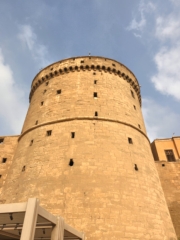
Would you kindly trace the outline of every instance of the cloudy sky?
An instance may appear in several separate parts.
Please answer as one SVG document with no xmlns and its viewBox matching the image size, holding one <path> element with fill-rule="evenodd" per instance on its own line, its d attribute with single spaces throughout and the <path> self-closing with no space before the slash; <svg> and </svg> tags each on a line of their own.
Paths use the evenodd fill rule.
<svg viewBox="0 0 180 240">
<path fill-rule="evenodd" d="M 23 0 L 0 0 L 0 7 L 0 124 L 0 135 L 11 135 L 20 133 L 28 106 L 28 98 L 30 87 L 32 80 L 39 70 L 51 63 L 67 57 L 88 55 L 89 52 L 93 55 L 112 58 L 124 64 L 134 72 L 141 86 L 141 91 L 143 102 L 142 107 L 149 138 L 151 141 L 156 138 L 172 137 L 174 135 L 180 135 L 180 22 L 180 0 L 85 0 Z"/>
</svg>

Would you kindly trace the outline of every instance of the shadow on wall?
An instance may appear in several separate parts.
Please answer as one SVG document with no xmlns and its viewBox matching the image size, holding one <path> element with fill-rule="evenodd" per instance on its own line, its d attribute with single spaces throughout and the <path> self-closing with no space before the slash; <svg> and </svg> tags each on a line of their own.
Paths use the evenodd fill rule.
<svg viewBox="0 0 180 240">
<path fill-rule="evenodd" d="M 174 226 L 178 239 L 179 240 L 180 240 L 180 227 L 179 229 L 180 223 L 180 198 L 178 203 L 178 201 L 176 201 L 172 202 L 169 206 L 169 209 L 171 216 Z"/>
</svg>

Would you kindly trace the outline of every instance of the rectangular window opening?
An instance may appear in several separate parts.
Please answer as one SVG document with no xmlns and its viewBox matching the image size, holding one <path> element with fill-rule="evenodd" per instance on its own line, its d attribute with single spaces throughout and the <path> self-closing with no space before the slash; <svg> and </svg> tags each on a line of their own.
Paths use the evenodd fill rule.
<svg viewBox="0 0 180 240">
<path fill-rule="evenodd" d="M 2 158 L 2 163 L 6 163 L 7 159 L 8 158 Z"/>
<path fill-rule="evenodd" d="M 131 89 L 131 94 L 133 98 L 135 98 L 134 93 Z"/>
<path fill-rule="evenodd" d="M 44 103 L 44 102 L 42 100 L 41 105 L 42 107 Z"/>
<path fill-rule="evenodd" d="M 81 63 L 84 63 L 84 60 L 81 60 Z"/>
<path fill-rule="evenodd" d="M 57 94 L 61 94 L 61 89 L 59 89 L 58 91 L 57 89 Z"/>
<path fill-rule="evenodd" d="M 2 144 L 4 142 L 4 138 L 1 138 L 0 140 L 0 144 Z"/>
<path fill-rule="evenodd" d="M 53 135 L 52 134 L 52 130 L 48 130 L 46 135 L 49 136 Z"/>
<path fill-rule="evenodd" d="M 94 98 L 97 98 L 97 92 L 94 92 Z"/>
<path fill-rule="evenodd" d="M 36 120 L 35 125 L 39 124 L 38 123 L 38 120 Z"/>
<path fill-rule="evenodd" d="M 128 138 L 128 140 L 129 144 L 133 144 L 132 138 Z"/>
<path fill-rule="evenodd" d="M 3 175 L 0 175 L 0 179 L 2 176 Z"/>
<path fill-rule="evenodd" d="M 170 162 L 174 162 L 175 160 L 174 154 L 172 149 L 167 149 L 169 150 L 164 150 L 166 155 L 167 160 Z"/>
<path fill-rule="evenodd" d="M 138 126 L 141 130 L 141 127 L 138 123 Z"/>
<path fill-rule="evenodd" d="M 134 105 L 133 105 L 135 110 L 136 110 L 136 106 Z"/>
<path fill-rule="evenodd" d="M 98 116 L 98 112 L 96 110 L 95 115 L 96 116 Z"/>
<path fill-rule="evenodd" d="M 97 84 L 97 80 L 94 80 L 94 84 Z"/>
<path fill-rule="evenodd" d="M 48 80 L 45 85 L 48 86 L 49 82 Z"/>
<path fill-rule="evenodd" d="M 30 145 L 31 147 L 33 144 L 33 140 L 31 140 Z"/>
<path fill-rule="evenodd" d="M 71 132 L 71 138 L 75 138 L 75 132 Z"/>
</svg>

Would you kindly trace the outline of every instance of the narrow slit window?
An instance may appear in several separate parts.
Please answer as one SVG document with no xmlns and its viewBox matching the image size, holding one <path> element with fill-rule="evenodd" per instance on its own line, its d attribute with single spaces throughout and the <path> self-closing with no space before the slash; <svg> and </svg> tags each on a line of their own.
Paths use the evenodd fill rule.
<svg viewBox="0 0 180 240">
<path fill-rule="evenodd" d="M 52 130 L 48 130 L 46 135 L 49 136 L 53 135 L 52 134 Z"/>
<path fill-rule="evenodd" d="M 2 161 L 2 163 L 6 163 L 7 159 L 8 158 L 3 158 Z"/>
<path fill-rule="evenodd" d="M 97 80 L 94 80 L 94 84 L 97 84 Z"/>
<path fill-rule="evenodd" d="M 4 138 L 1 138 L 0 140 L 0 144 L 2 144 L 4 142 Z"/>
<path fill-rule="evenodd" d="M 61 89 L 59 89 L 58 91 L 57 89 L 57 94 L 61 94 Z"/>
<path fill-rule="evenodd" d="M 135 110 L 136 110 L 136 106 L 134 105 L 133 105 Z"/>
<path fill-rule="evenodd" d="M 71 132 L 71 138 L 75 138 L 75 132 Z"/>
<path fill-rule="evenodd" d="M 128 138 L 128 140 L 129 144 L 133 144 L 132 138 Z"/>
<path fill-rule="evenodd" d="M 49 83 L 49 82 L 48 80 L 45 84 L 47 87 Z"/>
<path fill-rule="evenodd" d="M 45 94 L 47 90 L 45 89 L 43 93 L 44 94 Z"/>
<path fill-rule="evenodd" d="M 0 175 L 0 179 L 2 176 L 3 175 Z"/>
<path fill-rule="evenodd" d="M 134 168 L 137 172 L 138 170 L 138 168 L 137 164 L 134 164 Z"/>
<path fill-rule="evenodd" d="M 98 112 L 96 110 L 95 112 L 95 116 L 97 117 L 98 116 Z"/>
<path fill-rule="evenodd" d="M 97 98 L 98 97 L 97 92 L 94 92 L 94 98 Z"/>
<path fill-rule="evenodd" d="M 26 167 L 27 166 L 23 166 L 22 171 L 23 173 L 25 171 Z"/>
<path fill-rule="evenodd" d="M 69 164 L 69 166 L 73 166 L 74 164 L 74 163 L 73 159 L 70 159 Z"/>
<path fill-rule="evenodd" d="M 38 120 L 36 120 L 35 125 L 39 124 L 38 123 Z"/>
<path fill-rule="evenodd" d="M 41 105 L 42 107 L 44 103 L 44 102 L 42 100 Z"/>
<path fill-rule="evenodd" d="M 131 94 L 133 98 L 135 98 L 134 93 L 131 89 Z"/>
<path fill-rule="evenodd" d="M 138 123 L 138 126 L 141 130 L 141 127 Z"/>
<path fill-rule="evenodd" d="M 34 145 L 33 144 L 33 140 L 30 141 L 30 146 Z"/>
</svg>

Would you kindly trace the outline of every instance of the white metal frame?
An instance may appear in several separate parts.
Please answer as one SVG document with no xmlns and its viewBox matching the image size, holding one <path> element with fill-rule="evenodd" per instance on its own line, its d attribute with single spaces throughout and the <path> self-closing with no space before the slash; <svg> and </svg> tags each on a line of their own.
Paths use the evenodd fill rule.
<svg viewBox="0 0 180 240">
<path fill-rule="evenodd" d="M 53 215 L 44 209 L 40 206 L 39 205 L 39 200 L 35 198 L 29 198 L 27 203 L 21 203 L 5 204 L 1 204 L 0 207 L 0 214 L 5 213 L 16 213 L 25 212 L 24 222 L 23 222 L 22 226 L 22 230 L 20 240 L 34 240 L 34 238 L 38 215 L 39 215 L 49 221 L 53 226 L 51 234 L 51 240 L 64 240 L 64 232 L 65 230 L 72 234 L 76 236 L 76 239 L 83 240 L 84 240 L 84 234 L 76 230 L 67 224 L 65 223 L 63 218 L 59 216 L 57 217 Z M 15 237 L 14 235 L 3 231 L 2 232 L 3 228 L 0 232 L 0 233 L 10 237 Z"/>
</svg>

